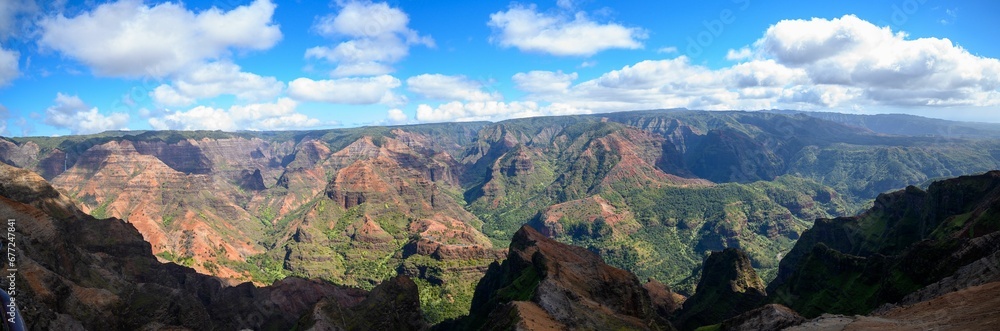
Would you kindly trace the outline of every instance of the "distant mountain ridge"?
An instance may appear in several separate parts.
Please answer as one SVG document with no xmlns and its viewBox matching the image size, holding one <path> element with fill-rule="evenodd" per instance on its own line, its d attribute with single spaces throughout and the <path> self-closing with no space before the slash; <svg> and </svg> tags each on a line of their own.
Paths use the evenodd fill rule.
<svg viewBox="0 0 1000 331">
<path fill-rule="evenodd" d="M 870 130 L 874 132 L 886 134 L 912 136 L 936 136 L 956 138 L 1000 138 L 1000 123 L 987 123 L 955 121 L 928 118 L 914 115 L 902 114 L 874 114 L 868 115 L 813 111 L 779 110 L 769 110 L 766 112 L 789 115 L 805 115 Z"/>
<path fill-rule="evenodd" d="M 782 260 L 778 277 L 765 289 L 747 253 L 735 247 L 710 253 L 701 269 L 696 293 L 686 300 L 655 280 L 642 284 L 634 273 L 611 266 L 592 250 L 559 242 L 525 224 L 513 236 L 504 262 L 492 261 L 483 276 L 477 280 L 467 316 L 430 326 L 424 314 L 425 296 L 450 287 L 421 287 L 401 269 L 368 291 L 323 281 L 289 277 L 262 288 L 248 283 L 235 286 L 176 264 L 155 261 L 151 247 L 130 224 L 114 218 L 97 219 L 80 211 L 72 202 L 31 171 L 0 164 L 0 210 L 17 221 L 17 301 L 31 330 L 100 329 L 104 330 L 171 329 L 422 330 L 542 330 L 555 329 L 690 330 L 702 327 L 714 330 L 845 328 L 916 329 L 938 328 L 987 329 L 1000 321 L 995 311 L 1000 290 L 1000 170 L 934 182 L 926 191 L 913 187 L 880 195 L 871 209 L 857 216 L 817 221 Z"/>
</svg>

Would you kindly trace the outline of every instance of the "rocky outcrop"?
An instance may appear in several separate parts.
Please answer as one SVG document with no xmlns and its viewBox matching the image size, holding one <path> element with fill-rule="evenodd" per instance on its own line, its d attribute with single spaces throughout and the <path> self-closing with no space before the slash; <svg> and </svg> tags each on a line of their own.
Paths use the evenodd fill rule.
<svg viewBox="0 0 1000 331">
<path fill-rule="evenodd" d="M 681 308 L 687 298 L 680 294 L 673 292 L 670 287 L 654 279 L 650 278 L 643 286 L 643 287 L 649 295 L 656 314 L 659 316 L 672 316 L 674 312 Z"/>
<path fill-rule="evenodd" d="M 554 237 L 566 236 L 576 238 L 597 238 L 628 235 L 638 230 L 641 226 L 635 219 L 631 212 L 623 208 L 616 208 L 598 194 L 588 198 L 575 200 L 550 206 L 540 213 L 530 224 L 538 227 L 541 232 L 547 236 Z"/>
<path fill-rule="evenodd" d="M 994 282 L 1000 282 L 1000 231 L 971 240 L 973 245 L 993 250 L 993 253 L 960 268 L 953 274 L 923 288 L 907 295 L 900 301 L 883 305 L 872 312 L 875 314 L 882 313 L 897 307 L 912 305 L 934 299 L 943 295 L 971 287 Z"/>
<path fill-rule="evenodd" d="M 674 320 L 676 325 L 682 330 L 692 330 L 701 326 L 713 325 L 752 309 L 764 301 L 766 297 L 765 286 L 753 268 L 749 258 L 743 251 L 733 248 L 729 248 L 719 252 L 712 252 L 703 265 L 701 275 L 695 294 L 685 301 L 683 307 Z"/>
<path fill-rule="evenodd" d="M 570 329 L 669 329 L 669 325 L 656 318 L 649 295 L 635 276 L 629 272 L 606 265 L 597 255 L 583 248 L 562 244 L 548 238 L 529 226 L 524 226 L 514 235 L 506 262 L 492 264 L 486 274 L 477 286 L 469 316 L 462 322 L 466 328 L 480 328 L 488 325 L 496 329 L 517 329 L 519 325 L 536 322 L 558 328 Z"/>
<path fill-rule="evenodd" d="M 866 316 L 856 315 L 852 316 L 825 314 L 796 326 L 784 329 L 790 331 L 825 330 L 967 330 L 993 330 L 1000 324 L 1000 315 L 995 311 L 1000 303 L 1000 282 L 993 282 L 945 294 L 923 303 L 899 307 L 883 312 Z"/>
<path fill-rule="evenodd" d="M 30 141 L 22 144 L 16 144 L 18 143 L 0 137 L 0 162 L 10 165 L 19 165 L 30 164 L 38 161 L 40 147 L 35 143 Z"/>
<path fill-rule="evenodd" d="M 511 330 L 522 331 L 545 330 L 570 330 L 571 328 L 564 324 L 556 320 L 546 311 L 536 303 L 528 301 L 512 301 L 504 304 L 493 311 L 488 317 L 481 330 L 486 331 L 504 331 Z"/>
<path fill-rule="evenodd" d="M 726 331 L 775 331 L 802 324 L 806 319 L 787 307 L 777 304 L 769 304 L 741 314 L 725 321 L 721 325 L 721 330 Z"/>
<path fill-rule="evenodd" d="M 26 203 L 55 218 L 64 219 L 83 216 L 82 212 L 67 198 L 61 194 L 36 173 L 4 164 L 0 164 L 0 195 L 19 202 Z"/>
<path fill-rule="evenodd" d="M 417 285 L 412 280 L 405 276 L 398 276 L 385 281 L 374 288 L 365 300 L 355 305 L 343 305 L 339 300 L 324 300 L 317 304 L 310 315 L 296 327 L 299 329 L 317 331 L 350 330 L 398 330 L 402 331 L 419 330 L 425 330 L 429 328 L 422 316 Z"/>
<path fill-rule="evenodd" d="M 255 168 L 253 171 L 245 170 L 241 173 L 240 180 L 238 183 L 239 187 L 245 190 L 256 191 L 261 191 L 267 188 L 264 183 L 264 180 L 260 170 Z"/>
</svg>

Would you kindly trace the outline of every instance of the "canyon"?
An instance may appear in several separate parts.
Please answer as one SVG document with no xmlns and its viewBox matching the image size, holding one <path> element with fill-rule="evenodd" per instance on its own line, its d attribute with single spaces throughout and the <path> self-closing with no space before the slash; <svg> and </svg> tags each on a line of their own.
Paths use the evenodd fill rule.
<svg viewBox="0 0 1000 331">
<path fill-rule="evenodd" d="M 123 131 L 84 136 L 0 138 L 0 162 L 36 172 L 82 212 L 97 219 L 116 218 L 137 230 L 158 262 L 172 262 L 196 272 L 217 277 L 227 286 L 251 281 L 257 287 L 280 283 L 290 276 L 369 291 L 398 274 L 416 285 L 423 316 L 432 324 L 468 315 L 479 283 L 495 261 L 507 260 L 512 237 L 526 224 L 563 243 L 583 247 L 611 265 L 670 288 L 669 293 L 692 297 L 703 274 L 702 265 L 711 252 L 737 247 L 764 282 L 787 277 L 781 266 L 786 256 L 801 256 L 794 248 L 816 219 L 846 216 L 865 210 L 881 193 L 938 179 L 1000 168 L 1000 141 L 988 135 L 976 138 L 944 132 L 938 135 L 878 131 L 880 127 L 849 117 L 831 119 L 800 113 L 663 110 L 592 115 L 531 118 L 492 123 L 480 122 L 283 132 Z M 933 120 L 930 124 L 954 129 L 962 123 Z"/>
</svg>

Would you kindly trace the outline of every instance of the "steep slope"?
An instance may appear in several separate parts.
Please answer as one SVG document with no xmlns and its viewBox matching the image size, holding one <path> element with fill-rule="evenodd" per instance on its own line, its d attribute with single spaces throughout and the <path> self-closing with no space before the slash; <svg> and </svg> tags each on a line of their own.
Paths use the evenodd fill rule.
<svg viewBox="0 0 1000 331">
<path fill-rule="evenodd" d="M 417 285 L 412 280 L 405 276 L 397 276 L 375 287 L 365 300 L 354 306 L 345 308 L 334 300 L 325 299 L 316 305 L 311 314 L 300 320 L 297 329 L 320 331 L 329 330 L 397 330 L 404 331 L 429 329 L 422 316 Z"/>
<path fill-rule="evenodd" d="M 220 276 L 232 278 L 241 277 L 239 273 L 220 264 L 220 260 L 242 261 L 247 257 L 262 252 L 261 247 L 245 238 L 258 238 L 263 230 L 263 223 L 251 221 L 255 218 L 238 204 L 240 200 L 246 200 L 249 194 L 236 185 L 235 174 L 227 171 L 215 171 L 208 156 L 213 149 L 227 151 L 218 157 L 237 154 L 235 146 L 247 149 L 263 141 L 238 141 L 223 140 L 199 141 L 184 140 L 173 145 L 126 141 L 111 141 L 91 147 L 79 156 L 75 165 L 54 178 L 53 185 L 81 201 L 83 210 L 100 218 L 113 216 L 125 219 L 136 227 L 153 246 L 156 253 L 204 272 L 211 271 Z M 235 160 L 250 159 L 251 151 L 243 151 L 247 154 Z M 173 167 L 162 160 L 186 160 L 172 162 Z"/>
<path fill-rule="evenodd" d="M 486 328 L 495 330 L 522 329 L 537 327 L 560 329 L 670 329 L 670 325 L 656 318 L 649 295 L 633 274 L 604 264 L 597 255 L 582 248 L 559 243 L 544 236 L 529 226 L 524 226 L 512 238 L 508 259 L 502 263 L 494 263 L 478 285 L 472 303 L 470 316 L 449 326 L 458 329 L 475 329 Z"/>
<path fill-rule="evenodd" d="M 898 302 L 908 294 L 956 273 L 960 268 L 997 253 L 1000 243 L 1000 170 L 980 175 L 960 177 L 932 183 L 926 192 L 915 187 L 878 196 L 873 208 L 856 217 L 818 220 L 812 229 L 805 232 L 795 246 L 782 261 L 777 278 L 767 287 L 773 301 L 789 306 L 809 318 L 823 313 L 864 314 L 884 303 Z"/>
<path fill-rule="evenodd" d="M 886 312 L 865 316 L 826 315 L 806 322 L 798 326 L 785 329 L 790 331 L 811 330 L 951 330 L 995 330 L 1000 323 L 996 308 L 1000 303 L 1000 282 L 994 282 L 946 294 L 921 304 L 897 308 Z"/>
<path fill-rule="evenodd" d="M 366 291 L 336 286 L 330 283 L 293 278 L 285 279 L 268 287 L 257 287 L 248 283 L 233 287 L 226 286 L 221 280 L 172 263 L 162 264 L 155 259 L 150 246 L 131 225 L 114 218 L 100 220 L 82 213 L 36 174 L 0 164 L 0 211 L 13 221 L 13 245 L 3 238 L 3 246 L 16 247 L 16 301 L 31 330 L 101 329 L 106 330 L 165 329 L 287 329 L 321 300 L 347 310 L 365 300 Z"/>
<path fill-rule="evenodd" d="M 696 293 L 688 299 L 673 321 L 682 330 L 692 330 L 700 326 L 713 325 L 752 309 L 765 300 L 766 295 L 763 281 L 758 277 L 750 262 L 749 257 L 743 252 L 737 249 L 728 249 L 721 251 L 713 252 L 706 260 L 702 268 L 702 276 L 698 284 Z"/>
<path fill-rule="evenodd" d="M 777 304 L 768 304 L 746 312 L 727 320 L 720 325 L 720 330 L 733 331 L 779 330 L 798 325 L 806 321 L 805 319 L 794 311 L 784 306 Z"/>
</svg>

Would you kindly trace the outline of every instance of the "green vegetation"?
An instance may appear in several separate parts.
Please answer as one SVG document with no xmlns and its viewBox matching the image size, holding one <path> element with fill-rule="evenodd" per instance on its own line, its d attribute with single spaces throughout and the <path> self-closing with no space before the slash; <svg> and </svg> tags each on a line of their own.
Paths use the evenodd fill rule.
<svg viewBox="0 0 1000 331">
<path fill-rule="evenodd" d="M 89 213 L 94 217 L 98 219 L 105 219 L 111 217 L 112 215 L 108 213 L 107 209 L 110 203 L 114 201 L 113 197 L 109 197 L 104 199 L 105 200 Z"/>
<path fill-rule="evenodd" d="M 896 302 L 908 294 L 952 274 L 961 266 L 989 254 L 992 250 L 968 249 L 967 240 L 1000 230 L 997 195 L 1000 180 L 993 174 L 981 176 L 963 177 L 934 183 L 925 191 L 913 187 L 881 196 L 872 208 L 856 218 L 821 221 L 805 233 L 783 261 L 775 282 L 770 285 L 773 301 L 787 305 L 807 317 L 813 317 L 822 313 L 865 314 L 883 303 Z"/>
<path fill-rule="evenodd" d="M 187 255 L 177 255 L 169 251 L 164 251 L 155 255 L 167 260 L 184 266 L 190 267 L 194 267 L 195 263 L 193 256 Z"/>
</svg>

